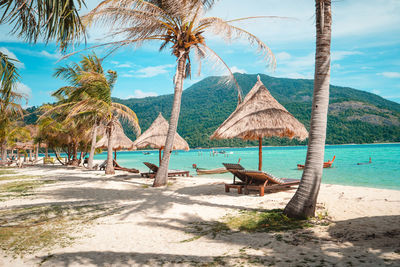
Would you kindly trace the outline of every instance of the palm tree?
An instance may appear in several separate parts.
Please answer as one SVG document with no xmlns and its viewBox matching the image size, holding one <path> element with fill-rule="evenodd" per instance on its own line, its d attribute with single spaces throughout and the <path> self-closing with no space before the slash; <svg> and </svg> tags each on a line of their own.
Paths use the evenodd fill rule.
<svg viewBox="0 0 400 267">
<path fill-rule="evenodd" d="M 117 78 L 117 73 L 109 69 L 106 74 L 102 66 L 102 60 L 94 54 L 83 57 L 79 64 L 75 63 L 70 66 L 58 68 L 55 73 L 55 77 L 60 77 L 68 81 L 70 85 L 61 88 L 52 94 L 59 99 L 58 105 L 46 113 L 64 110 L 69 114 L 64 118 L 66 121 L 83 122 L 87 125 L 91 125 L 92 133 L 92 142 L 89 160 L 89 168 L 92 168 L 94 154 L 96 145 L 97 129 L 100 124 L 105 124 L 109 141 L 108 148 L 108 162 L 106 170 L 106 174 L 114 174 L 112 152 L 112 141 L 113 129 L 119 118 L 124 119 L 132 125 L 137 135 L 140 135 L 140 128 L 136 114 L 127 106 L 117 103 L 113 103 L 111 97 L 111 92 Z"/>
<path fill-rule="evenodd" d="M 182 1 L 172 0 L 109 0 L 102 2 L 82 20 L 89 24 L 96 22 L 114 26 L 111 36 L 114 38 L 122 36 L 123 40 L 104 44 L 109 45 L 111 51 L 127 45 L 140 45 L 144 42 L 156 40 L 161 41 L 160 51 L 168 47 L 177 60 L 176 73 L 174 77 L 174 97 L 169 126 L 168 134 L 166 140 L 164 154 L 158 171 L 153 186 L 161 186 L 167 184 L 167 173 L 171 151 L 179 117 L 184 78 L 190 77 L 191 67 L 190 52 L 193 52 L 199 61 L 207 57 L 211 57 L 228 68 L 231 76 L 233 76 L 226 64 L 205 42 L 204 33 L 211 31 L 224 37 L 228 40 L 245 35 L 251 43 L 256 45 L 269 63 L 275 64 L 275 60 L 269 48 L 257 37 L 245 30 L 231 24 L 243 20 L 256 18 L 244 18 L 226 21 L 216 17 L 203 17 L 204 6 L 211 6 L 214 1 L 200 0 L 186 0 Z"/>
<path fill-rule="evenodd" d="M 308 147 L 305 167 L 299 187 L 295 194 L 285 208 L 284 213 L 290 217 L 295 217 L 302 218 L 314 216 L 316 207 L 317 198 L 319 191 L 323 169 L 323 164 L 328 110 L 329 100 L 330 66 L 331 23 L 332 25 L 331 8 L 331 0 L 316 0 L 316 44 L 315 67 L 314 90 L 310 126 Z"/>
<path fill-rule="evenodd" d="M 0 10 L 3 10 L 3 14 L 0 17 L 0 24 L 6 23 L 14 25 L 11 33 L 16 34 L 30 42 L 36 42 L 40 37 L 47 41 L 55 39 L 60 45 L 63 50 L 66 48 L 67 44 L 76 39 L 79 39 L 85 32 L 77 10 L 86 5 L 83 0 L 64 0 L 50 1 L 32 0 L 28 1 L 24 0 L 2 0 L 0 3 Z"/>
<path fill-rule="evenodd" d="M 17 70 L 14 64 L 15 60 L 10 59 L 6 55 L 2 54 L 0 56 L 0 125 L 0 133 L 1 157 L 3 162 L 5 162 L 7 157 L 7 138 L 10 133 L 12 129 L 12 123 L 19 118 L 22 118 L 23 112 L 20 102 L 25 98 L 25 96 L 15 91 L 15 86 L 17 81 L 19 77 Z"/>
</svg>

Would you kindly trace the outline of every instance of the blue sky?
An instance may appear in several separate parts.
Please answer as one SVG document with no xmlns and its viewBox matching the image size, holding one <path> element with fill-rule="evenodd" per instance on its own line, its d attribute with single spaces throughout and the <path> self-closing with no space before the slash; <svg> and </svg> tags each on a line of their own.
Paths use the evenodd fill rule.
<svg viewBox="0 0 400 267">
<path fill-rule="evenodd" d="M 333 2 L 332 65 L 331 84 L 351 87 L 375 93 L 400 104 L 400 0 L 343 0 Z M 257 53 L 255 48 L 248 45 L 247 40 L 236 40 L 227 44 L 219 36 L 207 35 L 207 44 L 217 52 L 234 72 L 257 73 L 264 73 L 272 76 L 292 78 L 313 78 L 315 43 L 315 31 L 314 0 L 288 0 L 284 1 L 264 0 L 220 0 L 207 15 L 220 17 L 227 19 L 259 15 L 290 17 L 291 19 L 277 19 L 255 20 L 237 25 L 255 34 L 271 48 L 277 59 L 277 66 L 275 70 L 271 70 Z M 124 48 L 106 59 L 104 63 L 105 69 L 117 70 L 119 77 L 112 96 L 123 98 L 152 96 L 173 93 L 172 78 L 175 72 L 175 59 L 168 50 L 162 53 L 158 52 L 158 43 L 148 43 L 139 48 Z M 55 43 L 30 45 L 9 34 L 10 25 L 1 25 L 0 30 L 0 51 L 18 59 L 21 78 L 18 87 L 20 91 L 29 94 L 29 106 L 52 102 L 51 92 L 66 84 L 61 80 L 52 77 L 55 68 L 80 59 L 79 55 L 57 62 L 61 58 Z M 224 75 L 227 71 L 211 62 L 202 65 L 202 72 L 199 77 L 194 66 L 192 80 L 185 80 L 185 88 L 209 75 Z M 95 28 L 90 30 L 89 44 L 98 44 L 106 29 Z M 87 1 L 88 9 L 94 8 L 99 1 Z M 106 52 L 97 48 L 96 53 L 101 57 Z M 84 15 L 88 10 L 81 10 Z"/>
</svg>

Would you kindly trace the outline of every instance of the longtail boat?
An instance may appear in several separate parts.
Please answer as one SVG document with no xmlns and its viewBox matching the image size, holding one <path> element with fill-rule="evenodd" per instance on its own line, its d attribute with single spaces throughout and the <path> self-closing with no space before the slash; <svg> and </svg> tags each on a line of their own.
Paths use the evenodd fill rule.
<svg viewBox="0 0 400 267">
<path fill-rule="evenodd" d="M 332 167 L 332 165 L 335 159 L 335 156 L 333 156 L 332 160 L 328 161 L 323 163 L 323 168 L 328 168 Z M 305 165 L 297 164 L 297 168 L 300 169 L 304 169 Z"/>
<path fill-rule="evenodd" d="M 222 168 L 210 169 L 202 169 L 196 168 L 196 171 L 198 175 L 209 174 L 219 174 L 226 173 L 229 171 L 224 167 L 220 167 Z"/>
</svg>

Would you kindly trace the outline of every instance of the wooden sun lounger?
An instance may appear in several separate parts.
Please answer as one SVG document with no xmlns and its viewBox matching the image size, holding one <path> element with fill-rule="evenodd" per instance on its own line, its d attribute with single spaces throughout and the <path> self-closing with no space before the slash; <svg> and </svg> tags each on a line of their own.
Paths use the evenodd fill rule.
<svg viewBox="0 0 400 267">
<path fill-rule="evenodd" d="M 249 194 L 249 190 L 258 190 L 260 196 L 264 196 L 264 192 L 267 191 L 271 192 L 272 191 L 276 191 L 289 190 L 293 188 L 291 187 L 300 184 L 300 180 L 296 179 L 278 178 L 270 174 L 265 172 L 257 171 L 239 170 L 238 172 L 245 176 L 247 180 L 247 182 L 244 187 L 245 191 L 245 194 Z"/>
<path fill-rule="evenodd" d="M 145 173 L 141 173 L 142 178 L 143 177 L 150 178 L 155 178 L 157 172 L 159 167 L 154 164 L 147 162 L 143 162 L 149 169 L 150 171 Z M 184 176 L 189 177 L 189 171 L 179 170 L 168 170 L 168 177 L 177 176 Z"/>
<path fill-rule="evenodd" d="M 139 173 L 139 170 L 138 170 L 134 168 L 126 168 L 119 165 L 116 161 L 117 160 L 113 160 L 114 169 L 117 170 L 126 171 L 132 173 Z M 106 159 L 103 163 L 98 166 L 99 168 L 99 170 L 105 170 L 105 169 L 107 166 L 107 161 Z"/>
<path fill-rule="evenodd" d="M 238 171 L 243 170 L 244 170 L 244 167 L 243 166 L 239 164 L 229 163 L 222 163 L 228 171 L 232 173 L 233 175 L 233 183 L 231 184 L 225 184 L 225 192 L 230 192 L 231 187 L 232 188 L 237 189 L 238 193 L 238 194 L 242 194 L 242 191 L 247 182 L 246 178 L 243 174 Z M 236 181 L 236 179 L 237 178 L 241 181 Z"/>
</svg>

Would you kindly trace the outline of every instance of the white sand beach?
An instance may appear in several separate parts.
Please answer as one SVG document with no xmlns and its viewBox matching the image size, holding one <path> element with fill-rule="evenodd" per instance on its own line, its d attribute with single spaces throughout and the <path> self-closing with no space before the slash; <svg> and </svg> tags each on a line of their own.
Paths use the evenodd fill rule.
<svg viewBox="0 0 400 267">
<path fill-rule="evenodd" d="M 187 177 L 173 178 L 166 188 L 151 188 L 152 180 L 124 172 L 118 172 L 113 176 L 105 176 L 103 171 L 93 171 L 55 166 L 15 168 L 16 173 L 7 176 L 29 175 L 40 181 L 47 181 L 35 187 L 24 195 L 3 197 L 0 203 L 0 220 L 3 227 L 27 227 L 28 222 L 33 225 L 43 223 L 34 236 L 44 235 L 50 229 L 59 235 L 57 241 L 42 247 L 38 244 L 29 244 L 29 230 L 19 232 L 18 244 L 2 243 L 0 266 L 218 266 L 400 266 L 400 191 L 380 189 L 323 184 L 318 199 L 318 214 L 328 214 L 330 224 L 282 232 L 260 232 L 226 231 L 218 228 L 227 214 L 236 215 L 242 210 L 284 208 L 296 190 L 273 193 L 260 197 L 256 194 L 238 195 L 234 189 L 229 193 L 224 192 L 223 180 L 212 178 Z M 0 179 L 0 185 L 14 181 Z M 37 210 L 51 209 L 44 215 Z M 18 180 L 30 181 L 31 177 L 23 177 Z M 19 247 L 19 250 L 10 251 L 9 247 Z"/>
</svg>

